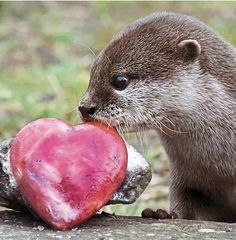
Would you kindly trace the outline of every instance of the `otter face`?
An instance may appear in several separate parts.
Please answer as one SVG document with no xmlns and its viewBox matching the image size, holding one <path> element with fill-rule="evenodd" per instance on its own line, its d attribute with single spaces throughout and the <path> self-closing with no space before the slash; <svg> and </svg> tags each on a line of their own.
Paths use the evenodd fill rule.
<svg viewBox="0 0 236 240">
<path fill-rule="evenodd" d="M 89 86 L 87 91 L 81 100 L 79 107 L 79 111 L 84 120 L 91 120 L 100 121 L 112 126 L 121 127 L 124 131 L 132 129 L 136 130 L 140 127 L 149 128 L 158 128 L 165 117 L 166 109 L 172 110 L 174 99 L 177 93 L 174 89 L 180 80 L 182 72 L 180 68 L 190 72 L 200 53 L 200 46 L 197 41 L 181 39 L 175 34 L 178 29 L 173 28 L 172 32 L 167 27 L 163 27 L 163 20 L 155 18 L 141 20 L 129 26 L 122 32 L 117 35 L 110 43 L 98 56 L 92 66 Z M 168 21 L 164 24 L 169 24 Z"/>
</svg>

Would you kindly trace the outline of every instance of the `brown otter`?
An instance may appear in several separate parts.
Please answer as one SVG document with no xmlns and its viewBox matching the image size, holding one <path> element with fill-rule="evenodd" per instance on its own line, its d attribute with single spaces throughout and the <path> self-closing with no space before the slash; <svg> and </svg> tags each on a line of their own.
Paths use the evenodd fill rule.
<svg viewBox="0 0 236 240">
<path fill-rule="evenodd" d="M 80 103 L 79 109 L 84 119 L 91 119 L 104 122 L 110 125 L 127 129 L 143 127 L 150 129 L 157 129 L 170 159 L 170 172 L 171 180 L 170 191 L 171 211 L 175 211 L 180 218 L 236 222 L 236 50 L 209 27 L 192 17 L 173 13 L 155 13 L 131 24 L 118 34 L 98 56 L 92 66 L 90 83 L 87 91 Z"/>
</svg>

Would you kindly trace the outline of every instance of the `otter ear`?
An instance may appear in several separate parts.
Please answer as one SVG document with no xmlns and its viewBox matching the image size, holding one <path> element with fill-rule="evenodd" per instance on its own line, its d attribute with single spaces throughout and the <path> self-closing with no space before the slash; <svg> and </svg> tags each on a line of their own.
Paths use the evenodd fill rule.
<svg viewBox="0 0 236 240">
<path fill-rule="evenodd" d="M 178 46 L 177 46 L 181 54 L 185 61 L 194 61 L 200 56 L 201 52 L 201 47 L 199 43 L 195 40 L 189 39 L 185 40 L 184 40 L 179 43 Z"/>
</svg>

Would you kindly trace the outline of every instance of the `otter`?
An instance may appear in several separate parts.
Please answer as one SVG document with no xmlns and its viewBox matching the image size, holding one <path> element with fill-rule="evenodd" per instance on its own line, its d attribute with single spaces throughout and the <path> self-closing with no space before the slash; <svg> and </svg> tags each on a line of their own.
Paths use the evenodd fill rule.
<svg viewBox="0 0 236 240">
<path fill-rule="evenodd" d="M 155 13 L 134 22 L 114 37 L 104 50 L 97 56 L 92 66 L 88 89 L 79 104 L 79 111 L 85 121 L 91 120 L 103 122 L 114 127 L 119 127 L 126 131 L 142 129 L 156 129 L 170 160 L 170 210 L 176 213 L 179 218 L 231 222 L 236 222 L 236 49 L 205 24 L 193 17 L 174 13 Z"/>
</svg>

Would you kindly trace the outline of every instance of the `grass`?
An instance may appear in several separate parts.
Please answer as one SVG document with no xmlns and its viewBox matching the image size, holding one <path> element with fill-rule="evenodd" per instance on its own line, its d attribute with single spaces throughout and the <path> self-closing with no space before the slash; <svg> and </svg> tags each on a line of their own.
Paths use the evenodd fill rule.
<svg viewBox="0 0 236 240">
<path fill-rule="evenodd" d="M 199 18 L 211 26 L 229 41 L 236 45 L 236 33 L 235 29 L 236 15 L 236 2 L 135 2 L 128 2 L 25 2 L 0 2 L 0 140 L 14 136 L 20 128 L 28 122 L 41 117 L 55 117 L 65 119 L 73 123 L 77 123 L 76 110 L 79 99 L 87 87 L 89 78 L 89 69 L 94 57 L 109 41 L 113 35 L 129 23 L 138 18 L 156 11 L 171 11 L 189 14 Z M 164 177 L 161 181 L 152 185 L 166 187 L 168 165 L 163 149 L 155 140 L 151 139 L 148 145 L 148 150 L 145 155 L 150 161 L 157 176 L 161 173 Z M 127 215 L 138 215 L 143 207 L 148 206 L 160 207 L 159 199 L 167 196 L 166 192 L 159 189 L 161 191 L 152 190 L 149 197 L 145 197 L 145 201 L 126 207 L 117 205 L 110 210 Z M 148 139 L 153 138 L 153 134 L 148 133 Z"/>
<path fill-rule="evenodd" d="M 76 115 L 76 110 L 80 95 L 85 91 L 87 86 L 88 72 L 84 70 L 82 66 L 76 62 L 69 62 L 65 64 L 59 64 L 41 68 L 34 66 L 26 69 L 22 67 L 19 67 L 11 71 L 1 71 L 0 76 L 0 85 L 1 117 L 1 138 L 7 138 L 15 134 L 18 129 L 31 120 L 44 117 L 54 117 L 66 119 L 71 122 L 74 123 L 78 122 Z"/>
</svg>

